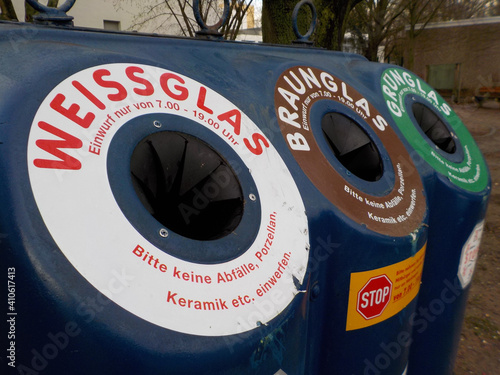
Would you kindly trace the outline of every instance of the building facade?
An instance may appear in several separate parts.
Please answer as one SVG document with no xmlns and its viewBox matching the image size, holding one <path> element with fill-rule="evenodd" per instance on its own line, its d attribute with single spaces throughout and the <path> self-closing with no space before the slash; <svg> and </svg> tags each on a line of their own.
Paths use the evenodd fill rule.
<svg viewBox="0 0 500 375">
<path fill-rule="evenodd" d="M 75 4 L 67 14 L 75 18 L 73 21 L 75 26 L 120 31 L 130 31 L 135 30 L 148 33 L 157 33 L 169 35 L 174 35 L 178 34 L 178 28 L 175 19 L 166 15 L 162 10 L 163 14 L 159 17 L 151 17 L 151 21 L 143 22 L 146 17 L 140 16 L 144 13 L 145 3 L 139 0 L 133 1 L 103 0 L 76 0 Z M 262 41 L 261 30 L 256 24 L 256 14 L 255 7 L 251 5 L 242 23 L 238 40 L 253 41 L 253 42 Z M 19 20 L 22 21 L 25 19 L 25 0 L 12 0 Z M 63 3 L 65 0 L 60 0 L 59 3 Z M 222 2 L 219 6 L 222 8 Z"/>
<path fill-rule="evenodd" d="M 75 26 L 115 30 L 127 30 L 132 26 L 134 17 L 140 10 L 139 6 L 140 0 L 134 6 L 133 2 L 120 2 L 120 6 L 115 6 L 116 0 L 77 0 L 72 8 L 67 14 L 74 17 Z M 17 15 L 20 21 L 24 21 L 25 16 L 24 6 L 25 0 L 12 0 Z"/>
<path fill-rule="evenodd" d="M 436 23 L 427 25 L 426 29 L 415 39 L 414 60 L 413 71 L 423 78 L 432 86 L 446 94 L 454 95 L 458 99 L 464 99 L 475 94 L 480 87 L 489 87 L 500 86 L 500 17 L 491 17 Z"/>
</svg>

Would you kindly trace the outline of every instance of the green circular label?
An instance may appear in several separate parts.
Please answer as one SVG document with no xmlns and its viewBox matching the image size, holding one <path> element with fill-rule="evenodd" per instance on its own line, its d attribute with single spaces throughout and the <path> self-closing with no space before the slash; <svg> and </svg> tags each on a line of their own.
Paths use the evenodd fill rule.
<svg viewBox="0 0 500 375">
<path fill-rule="evenodd" d="M 389 68 L 382 73 L 381 86 L 385 102 L 397 126 L 406 139 L 422 158 L 438 172 L 447 176 L 452 183 L 468 191 L 477 192 L 484 190 L 488 183 L 488 173 L 485 161 L 478 147 L 462 121 L 442 97 L 419 77 L 401 68 Z M 429 143 L 418 130 L 419 126 L 414 122 L 407 110 L 405 99 L 407 95 L 413 95 L 424 99 L 425 103 L 437 113 L 450 125 L 452 136 L 458 138 L 464 156 L 462 161 L 458 163 L 450 160 L 437 151 L 438 148 Z"/>
</svg>

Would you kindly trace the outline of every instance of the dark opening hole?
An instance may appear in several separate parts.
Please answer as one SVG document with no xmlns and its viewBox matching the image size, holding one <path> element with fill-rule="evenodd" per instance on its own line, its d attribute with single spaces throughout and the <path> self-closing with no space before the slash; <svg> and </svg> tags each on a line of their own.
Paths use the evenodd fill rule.
<svg viewBox="0 0 500 375">
<path fill-rule="evenodd" d="M 322 120 L 322 129 L 331 149 L 334 153 L 336 157 L 346 169 L 361 179 L 368 181 L 376 181 L 380 179 L 383 173 L 383 166 L 379 151 L 368 135 L 355 121 L 346 116 L 339 113 L 327 113 Z"/>
<path fill-rule="evenodd" d="M 177 132 L 157 132 L 143 139 L 136 147 L 132 156 L 130 168 L 134 188 L 140 200 L 153 217 L 167 228 L 180 235 L 197 240 L 213 240 L 221 238 L 232 232 L 240 223 L 243 213 L 244 200 L 240 183 L 232 169 L 224 159 L 208 145 L 199 139 L 189 135 Z"/>
<path fill-rule="evenodd" d="M 416 120 L 421 129 L 434 144 L 442 150 L 451 154 L 455 152 L 456 146 L 451 134 L 447 127 L 439 117 L 428 107 L 420 103 L 414 103 L 412 106 L 412 110 Z"/>
</svg>

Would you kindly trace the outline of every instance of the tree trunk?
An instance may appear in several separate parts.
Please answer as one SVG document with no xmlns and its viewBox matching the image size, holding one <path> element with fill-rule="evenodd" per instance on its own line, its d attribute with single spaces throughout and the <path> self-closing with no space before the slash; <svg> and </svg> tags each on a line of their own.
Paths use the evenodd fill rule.
<svg viewBox="0 0 500 375">
<path fill-rule="evenodd" d="M 18 21 L 18 19 L 14 8 L 11 0 L 0 0 L 0 12 L 1 10 L 0 16 L 0 20 L 7 20 Z"/>
<path fill-rule="evenodd" d="M 357 4 L 363 0 L 348 0 L 340 1 L 323 0 L 319 2 L 319 12 L 322 16 L 321 21 L 323 28 L 320 34 L 320 41 L 319 45 L 325 48 L 336 50 L 342 50 L 343 43 L 346 26 L 346 21 L 349 14 L 356 4 Z"/>
<path fill-rule="evenodd" d="M 378 48 L 380 44 L 374 41 L 369 41 L 366 49 L 364 55 L 368 60 L 373 61 L 378 61 Z"/>
<path fill-rule="evenodd" d="M 413 70 L 414 66 L 414 51 L 416 35 L 415 34 L 415 25 L 410 25 L 410 28 L 408 34 L 408 58 L 406 64 L 407 69 L 412 70 Z"/>
<path fill-rule="evenodd" d="M 294 0 L 263 0 L 262 21 L 263 43 L 284 44 L 289 44 L 296 39 L 292 26 L 292 16 L 293 10 L 298 1 Z"/>
<path fill-rule="evenodd" d="M 414 66 L 415 40 L 424 30 L 429 22 L 434 19 L 439 9 L 443 6 L 444 0 L 428 0 L 424 2 L 413 0 L 409 0 L 406 4 L 408 9 L 408 22 L 409 26 L 408 37 L 408 59 L 404 65 L 410 70 L 413 70 Z M 416 24 L 420 24 L 420 25 L 417 31 Z"/>
</svg>

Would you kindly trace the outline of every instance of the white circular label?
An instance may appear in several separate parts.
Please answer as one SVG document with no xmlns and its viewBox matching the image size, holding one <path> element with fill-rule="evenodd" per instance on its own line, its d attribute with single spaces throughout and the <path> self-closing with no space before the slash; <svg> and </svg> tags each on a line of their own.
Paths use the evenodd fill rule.
<svg viewBox="0 0 500 375">
<path fill-rule="evenodd" d="M 302 283 L 307 268 L 309 244 L 307 219 L 303 202 L 294 180 L 278 152 L 255 124 L 231 102 L 210 88 L 181 74 L 155 67 L 137 64 L 108 64 L 85 69 L 64 80 L 45 98 L 34 119 L 29 138 L 28 151 L 29 176 L 35 199 L 44 222 L 57 245 L 74 267 L 97 289 L 126 310 L 156 325 L 180 332 L 206 336 L 220 336 L 245 332 L 269 321 L 281 313 L 298 292 L 297 282 Z M 220 264 L 199 264 L 181 260 L 164 252 L 147 241 L 124 216 L 113 195 L 108 178 L 107 157 L 110 143 L 119 128 L 135 117 L 154 113 L 167 113 L 191 119 L 220 137 L 237 153 L 251 173 L 258 191 L 262 212 L 258 234 L 248 249 L 236 259 Z"/>
<path fill-rule="evenodd" d="M 458 277 L 462 286 L 464 289 L 469 285 L 472 280 L 475 268 L 477 262 L 482 235 L 484 228 L 484 220 L 475 226 L 466 242 L 465 243 L 462 249 L 461 256 L 459 264 L 458 273 Z"/>
</svg>

